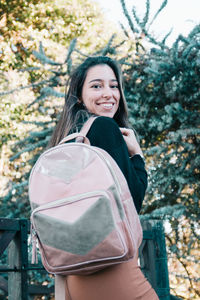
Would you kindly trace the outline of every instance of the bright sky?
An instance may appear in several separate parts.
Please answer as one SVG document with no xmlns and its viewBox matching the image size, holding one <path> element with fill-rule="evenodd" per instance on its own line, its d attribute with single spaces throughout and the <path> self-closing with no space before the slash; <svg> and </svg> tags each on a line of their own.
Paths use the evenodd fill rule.
<svg viewBox="0 0 200 300">
<path fill-rule="evenodd" d="M 168 4 L 163 10 L 153 24 L 152 23 L 151 31 L 153 31 L 156 37 L 162 39 L 170 30 L 173 26 L 173 31 L 171 35 L 168 39 L 168 43 L 169 45 L 174 42 L 177 36 L 181 33 L 186 36 L 194 26 L 200 23 L 200 0 L 168 0 Z M 92 0 L 99 3 L 108 18 L 117 23 L 119 19 L 125 26 L 127 23 L 126 19 L 123 15 L 120 0 Z M 125 0 L 125 2 L 130 14 L 133 6 L 137 7 L 138 15 L 139 16 L 143 17 L 145 10 L 145 6 L 146 0 Z M 150 0 L 150 20 L 159 8 L 164 0 Z"/>
</svg>

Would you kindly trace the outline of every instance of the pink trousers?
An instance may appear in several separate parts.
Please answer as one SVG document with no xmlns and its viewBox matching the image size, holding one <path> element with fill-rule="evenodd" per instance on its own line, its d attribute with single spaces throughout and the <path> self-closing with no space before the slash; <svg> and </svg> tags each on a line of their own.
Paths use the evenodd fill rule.
<svg viewBox="0 0 200 300">
<path fill-rule="evenodd" d="M 137 257 L 129 262 L 119 264 L 115 266 L 109 267 L 92 275 L 82 276 L 73 275 L 67 276 L 66 283 L 66 300 L 159 300 L 157 295 L 147 280 L 144 276 L 139 266 L 138 267 Z"/>
</svg>

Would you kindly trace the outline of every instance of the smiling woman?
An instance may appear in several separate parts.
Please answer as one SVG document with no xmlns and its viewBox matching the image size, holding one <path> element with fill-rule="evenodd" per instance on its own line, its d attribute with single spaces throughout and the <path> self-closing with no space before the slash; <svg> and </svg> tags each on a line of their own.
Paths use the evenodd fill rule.
<svg viewBox="0 0 200 300">
<path fill-rule="evenodd" d="M 81 99 L 88 110 L 89 111 L 97 115 L 106 116 L 113 118 L 118 109 L 120 97 L 120 92 L 118 87 L 118 83 L 115 75 L 112 69 L 107 65 L 98 65 L 89 69 L 83 86 L 82 95 Z"/>
<path fill-rule="evenodd" d="M 58 144 L 62 138 L 71 133 L 80 129 L 86 120 L 92 115 L 96 116 L 86 136 L 89 140 L 91 145 L 102 149 L 108 153 L 115 161 L 122 172 L 127 182 L 133 202 L 138 213 L 141 208 L 147 186 L 147 176 L 140 146 L 137 141 L 134 133 L 132 129 L 128 128 L 128 115 L 126 101 L 123 93 L 121 72 L 118 64 L 109 57 L 100 56 L 98 57 L 89 57 L 75 70 L 71 77 L 65 99 L 65 103 L 61 117 L 55 129 L 50 145 L 54 146 Z M 108 300 L 112 299 L 119 300 L 132 300 L 136 299 L 147 300 L 158 300 L 158 297 L 146 279 L 138 266 L 137 254 L 130 261 L 109 267 L 88 276 L 70 275 L 66 277 L 66 299 L 77 300 Z M 94 178 L 98 182 L 100 178 Z"/>
<path fill-rule="evenodd" d="M 90 57 L 75 69 L 70 78 L 68 83 L 69 87 L 65 97 L 65 102 L 61 117 L 52 136 L 49 146 L 55 146 L 70 132 L 74 132 L 80 130 L 80 128 L 89 117 L 93 114 L 100 116 L 106 116 L 114 119 L 120 127 L 128 127 L 128 113 L 127 106 L 122 87 L 122 76 L 121 71 L 117 63 L 109 57 L 103 56 L 99 56 L 97 57 Z"/>
</svg>

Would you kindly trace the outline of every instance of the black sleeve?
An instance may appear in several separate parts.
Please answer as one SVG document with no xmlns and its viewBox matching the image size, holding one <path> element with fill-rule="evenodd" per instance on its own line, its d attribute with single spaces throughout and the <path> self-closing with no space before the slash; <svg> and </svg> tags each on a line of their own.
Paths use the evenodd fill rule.
<svg viewBox="0 0 200 300">
<path fill-rule="evenodd" d="M 144 162 L 140 155 L 136 155 L 131 158 L 129 156 L 128 149 L 120 130 L 116 122 L 112 118 L 106 117 L 101 116 L 96 119 L 92 125 L 87 135 L 90 141 L 91 145 L 96 146 L 103 149 L 109 153 L 117 163 L 124 175 L 126 179 L 132 196 L 138 213 L 141 208 L 147 186 L 147 174 L 145 169 Z"/>
</svg>

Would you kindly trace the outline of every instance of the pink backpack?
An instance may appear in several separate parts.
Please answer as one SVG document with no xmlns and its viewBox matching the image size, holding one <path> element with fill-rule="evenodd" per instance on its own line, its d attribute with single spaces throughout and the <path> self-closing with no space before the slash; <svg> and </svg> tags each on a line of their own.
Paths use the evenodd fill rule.
<svg viewBox="0 0 200 300">
<path fill-rule="evenodd" d="M 29 195 L 32 211 L 31 217 L 33 244 L 33 257 L 36 252 L 36 241 L 38 241 L 41 256 L 44 267 L 50 273 L 63 275 L 74 274 L 90 274 L 109 266 L 127 261 L 136 255 L 142 239 L 142 228 L 125 177 L 112 157 L 104 150 L 90 145 L 86 135 L 95 118 L 90 118 L 79 133 L 72 134 L 63 139 L 58 145 L 44 152 L 39 158 L 32 170 L 29 181 Z M 75 138 L 76 142 L 64 143 Z"/>
</svg>

